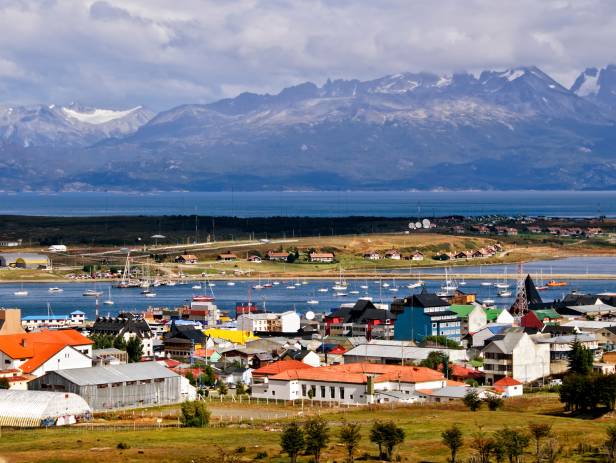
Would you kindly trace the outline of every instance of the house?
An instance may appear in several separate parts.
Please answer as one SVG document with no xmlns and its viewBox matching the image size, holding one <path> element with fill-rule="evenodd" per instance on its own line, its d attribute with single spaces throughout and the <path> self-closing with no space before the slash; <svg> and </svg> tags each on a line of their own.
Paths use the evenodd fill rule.
<svg viewBox="0 0 616 463">
<path fill-rule="evenodd" d="M 192 325 L 179 325 L 173 320 L 169 331 L 163 335 L 163 340 L 164 348 L 166 356 L 173 357 L 189 357 L 194 355 L 195 349 L 200 349 L 206 346 L 207 337 L 202 331 L 198 330 Z"/>
<path fill-rule="evenodd" d="M 345 305 L 329 314 L 325 316 L 326 334 L 336 336 L 362 336 L 369 340 L 373 338 L 388 339 L 393 338 L 395 316 L 388 310 L 376 307 L 370 300 L 364 299 L 359 299 L 354 305 Z"/>
<path fill-rule="evenodd" d="M 18 247 L 22 245 L 22 239 L 15 240 L 7 239 L 0 239 L 0 247 Z"/>
<path fill-rule="evenodd" d="M 276 333 L 296 333 L 300 328 L 300 316 L 294 311 L 288 311 L 280 313 L 248 313 L 237 316 L 237 326 L 239 330 L 251 332 Z"/>
<path fill-rule="evenodd" d="M 0 335 L 0 363 L 2 370 L 15 369 L 23 373 L 38 376 L 42 375 L 49 371 L 62 369 L 91 367 L 92 363 L 92 341 L 73 329 L 51 331 L 47 330 L 38 332 Z"/>
<path fill-rule="evenodd" d="M 235 254 L 231 253 L 226 253 L 220 254 L 216 257 L 218 261 L 226 262 L 230 262 L 238 260 L 238 258 Z"/>
<path fill-rule="evenodd" d="M 347 365 L 337 365 L 295 370 L 288 370 L 268 378 L 268 382 L 260 387 L 252 387 L 252 397 L 261 398 L 292 400 L 317 400 L 323 402 L 331 402 L 349 404 L 370 404 L 376 402 L 376 393 L 392 391 L 413 397 L 418 389 L 436 389 L 444 387 L 447 383 L 442 373 L 423 367 L 390 365 L 362 363 Z"/>
<path fill-rule="evenodd" d="M 600 347 L 602 347 L 604 351 L 608 351 L 608 352 L 616 350 L 616 326 L 612 326 L 608 327 L 604 327 L 594 332 Z"/>
<path fill-rule="evenodd" d="M 558 311 L 561 315 L 590 318 L 613 317 L 616 313 L 616 307 L 599 302 L 601 303 L 597 303 L 588 305 L 574 305 L 558 308 Z"/>
<path fill-rule="evenodd" d="M 73 327 L 84 327 L 86 319 L 83 311 L 76 310 L 67 315 L 50 315 L 46 314 L 25 316 L 21 320 L 23 328 L 28 331 L 39 330 L 43 328 L 55 329 Z"/>
<path fill-rule="evenodd" d="M 498 335 L 503 334 L 513 327 L 511 324 L 504 324 L 490 323 L 484 328 L 474 333 L 469 333 L 472 340 L 471 347 L 477 348 L 481 348 L 485 346 L 490 339 Z"/>
<path fill-rule="evenodd" d="M 528 233 L 537 234 L 542 233 L 542 231 L 541 227 L 537 226 L 529 226 L 527 227 L 527 231 Z"/>
<path fill-rule="evenodd" d="M 283 353 L 280 358 L 281 360 L 290 359 L 299 361 L 313 367 L 319 367 L 321 363 L 319 355 L 313 351 L 308 349 L 289 349 Z"/>
<path fill-rule="evenodd" d="M 515 379 L 509 376 L 505 376 L 493 384 L 494 388 L 496 392 L 500 392 L 505 397 L 512 397 L 519 396 L 523 395 L 523 384 Z"/>
<path fill-rule="evenodd" d="M 460 251 L 456 253 L 455 253 L 453 258 L 457 260 L 468 259 L 472 258 L 474 252 L 465 250 L 466 251 Z"/>
<path fill-rule="evenodd" d="M 128 353 L 122 350 L 114 348 L 106 348 L 104 349 L 93 349 L 92 354 L 93 366 L 116 365 L 128 363 Z"/>
<path fill-rule="evenodd" d="M 407 257 L 408 260 L 415 261 L 423 261 L 425 256 L 423 256 L 425 255 L 417 250 L 413 252 Z"/>
<path fill-rule="evenodd" d="M 141 340 L 143 347 L 143 355 L 146 357 L 154 357 L 154 335 L 145 319 L 141 316 L 128 313 L 121 313 L 116 317 L 100 317 L 96 319 L 90 331 L 94 335 L 109 335 L 115 337 L 122 337 L 126 343 L 131 338 L 136 337 Z"/>
<path fill-rule="evenodd" d="M 372 252 L 364 253 L 363 257 L 364 259 L 373 260 L 379 260 L 381 259 L 381 255 L 378 252 L 374 251 L 370 251 Z"/>
<path fill-rule="evenodd" d="M 430 353 L 436 350 L 445 354 L 449 358 L 451 362 L 464 362 L 469 360 L 466 349 L 453 349 L 442 347 L 417 347 L 414 342 L 410 341 L 380 340 L 372 340 L 368 342 L 364 341 L 352 347 L 343 354 L 344 364 L 359 363 L 400 364 L 418 363 L 426 359 Z"/>
<path fill-rule="evenodd" d="M 330 263 L 334 262 L 335 258 L 335 254 L 328 252 L 312 252 L 309 254 L 309 258 L 310 262 L 326 263 Z"/>
<path fill-rule="evenodd" d="M 257 263 L 262 263 L 262 258 L 256 255 L 249 255 L 247 259 L 248 262 Z"/>
<path fill-rule="evenodd" d="M 485 310 L 480 304 L 452 304 L 449 309 L 457 314 L 461 324 L 460 332 L 462 337 L 470 333 L 474 333 L 484 328 L 487 324 L 487 315 Z"/>
<path fill-rule="evenodd" d="M 272 353 L 264 349 L 255 347 L 239 347 L 226 350 L 221 353 L 222 357 L 221 357 L 225 364 L 230 363 L 234 363 L 243 368 L 259 368 L 274 361 Z"/>
<path fill-rule="evenodd" d="M 287 262 L 290 253 L 288 252 L 284 252 L 268 251 L 267 255 L 267 259 L 271 261 Z"/>
<path fill-rule="evenodd" d="M 434 294 L 429 294 L 424 287 L 421 293 L 402 299 L 394 300 L 391 305 L 391 311 L 396 317 L 394 329 L 394 339 L 420 341 L 429 336 L 444 336 L 459 343 L 461 339 L 461 324 L 457 314 L 450 310 L 450 304 Z"/>
<path fill-rule="evenodd" d="M 481 350 L 484 361 L 484 370 L 488 384 L 493 384 L 500 379 L 506 376 L 510 376 L 519 381 L 525 383 L 550 375 L 550 348 L 548 344 L 539 342 L 520 329 L 513 329 L 502 335 L 498 335 L 492 338 L 486 346 Z"/>
<path fill-rule="evenodd" d="M 198 263 L 198 259 L 197 256 L 190 254 L 184 254 L 175 258 L 175 262 L 181 264 L 194 264 Z"/>
<path fill-rule="evenodd" d="M 29 390 L 73 393 L 82 397 L 94 411 L 162 405 L 180 403 L 186 399 L 182 393 L 182 381 L 189 382 L 176 373 L 154 361 L 146 362 L 52 371 L 29 383 Z"/>
<path fill-rule="evenodd" d="M 591 352 L 595 356 L 599 351 L 599 346 L 595 334 L 583 333 L 572 335 L 565 335 L 550 337 L 539 337 L 535 338 L 538 343 L 549 345 L 551 368 L 551 374 L 558 374 L 566 372 L 568 368 L 569 355 L 572 349 L 572 343 L 576 341 Z"/>
<path fill-rule="evenodd" d="M 395 250 L 388 250 L 390 251 L 386 251 L 384 255 L 385 259 L 398 260 L 402 259 L 401 258 L 401 255 L 399 251 Z"/>
<path fill-rule="evenodd" d="M 27 269 L 47 269 L 50 264 L 49 258 L 45 254 L 27 253 L 0 253 L 0 267 L 5 267 Z"/>
</svg>

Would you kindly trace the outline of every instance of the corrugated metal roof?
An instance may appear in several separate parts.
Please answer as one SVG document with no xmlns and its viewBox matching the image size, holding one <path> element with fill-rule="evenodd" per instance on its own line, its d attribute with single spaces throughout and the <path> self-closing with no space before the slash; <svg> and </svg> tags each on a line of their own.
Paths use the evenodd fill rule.
<svg viewBox="0 0 616 463">
<path fill-rule="evenodd" d="M 53 372 L 73 383 L 82 386 L 88 385 L 105 384 L 130 381 L 137 381 L 150 379 L 167 378 L 177 377 L 177 374 L 156 362 L 151 362 L 131 363 L 127 364 L 103 366 L 97 367 L 60 370 Z"/>
<path fill-rule="evenodd" d="M 419 360 L 423 360 L 427 358 L 430 352 L 437 350 L 448 354 L 451 360 L 461 360 L 466 359 L 467 355 L 465 350 L 461 350 L 429 347 L 431 348 L 414 347 L 390 341 L 391 344 L 366 344 L 357 346 L 350 350 L 344 354 L 344 358 L 353 357 L 374 357 L 398 359 Z"/>
</svg>

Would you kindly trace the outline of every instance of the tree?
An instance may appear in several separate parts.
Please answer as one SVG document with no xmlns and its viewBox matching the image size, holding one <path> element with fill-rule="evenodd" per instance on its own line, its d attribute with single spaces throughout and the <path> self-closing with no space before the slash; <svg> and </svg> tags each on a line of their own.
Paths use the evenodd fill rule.
<svg viewBox="0 0 616 463">
<path fill-rule="evenodd" d="M 405 438 L 405 433 L 403 429 L 395 425 L 394 421 L 382 422 L 377 420 L 373 425 L 370 432 L 370 440 L 378 445 L 380 457 L 390 461 L 395 447 L 402 443 Z"/>
<path fill-rule="evenodd" d="M 224 381 L 219 380 L 217 387 L 217 389 L 220 395 L 222 396 L 226 395 L 228 391 L 228 387 L 224 382 Z"/>
<path fill-rule="evenodd" d="M 113 348 L 114 340 L 113 336 L 105 334 L 93 334 L 89 336 L 93 343 L 93 349 L 104 349 Z"/>
<path fill-rule="evenodd" d="M 425 337 L 422 342 L 422 346 L 427 347 L 445 347 L 455 349 L 459 349 L 460 345 L 459 343 L 442 335 L 431 335 Z"/>
<path fill-rule="evenodd" d="M 479 395 L 477 391 L 473 389 L 469 389 L 469 390 L 465 395 L 463 399 L 463 403 L 472 411 L 478 411 L 481 406 L 482 401 L 479 397 Z"/>
<path fill-rule="evenodd" d="M 535 441 L 536 446 L 535 451 L 536 462 L 540 463 L 542 458 L 541 453 L 541 440 L 548 437 L 551 431 L 551 424 L 534 423 L 530 423 L 529 426 L 530 435 L 532 436 Z"/>
<path fill-rule="evenodd" d="M 329 440 L 329 428 L 325 420 L 321 416 L 317 417 L 311 418 L 304 424 L 304 431 L 306 451 L 312 455 L 314 459 L 314 463 L 319 463 L 322 450 L 326 447 Z"/>
<path fill-rule="evenodd" d="M 118 336 L 114 338 L 113 343 L 113 347 L 120 350 L 126 350 L 126 343 L 123 337 L 122 336 Z"/>
<path fill-rule="evenodd" d="M 297 459 L 297 455 L 304 449 L 305 445 L 304 430 L 294 421 L 284 426 L 281 436 L 280 445 L 281 445 L 282 451 L 288 454 L 291 463 L 295 463 Z"/>
<path fill-rule="evenodd" d="M 571 343 L 571 349 L 568 355 L 568 364 L 569 372 L 587 376 L 592 371 L 593 359 L 592 352 L 580 343 L 577 338 Z"/>
<path fill-rule="evenodd" d="M 549 438 L 546 443 L 542 449 L 542 458 L 545 463 L 556 463 L 563 450 L 558 441 L 558 439 L 554 438 Z"/>
<path fill-rule="evenodd" d="M 440 365 L 444 365 L 448 360 L 447 356 L 443 353 L 439 351 L 431 351 L 428 355 L 426 359 L 425 359 L 420 362 L 420 366 L 430 368 L 436 370 L 438 369 Z"/>
<path fill-rule="evenodd" d="M 479 432 L 475 433 L 473 437 L 472 446 L 475 450 L 478 463 L 490 463 L 490 457 L 491 453 L 495 450 L 496 446 L 495 440 L 490 437 L 487 437 L 480 427 Z"/>
<path fill-rule="evenodd" d="M 140 361 L 143 355 L 143 344 L 141 340 L 138 336 L 132 336 L 126 343 L 126 351 L 128 355 L 128 359 L 129 363 L 135 363 Z"/>
<path fill-rule="evenodd" d="M 185 375 L 184 375 L 186 379 L 188 379 L 189 382 L 193 387 L 196 383 L 196 381 L 192 371 L 187 371 Z"/>
<path fill-rule="evenodd" d="M 607 435 L 607 439 L 604 444 L 607 450 L 608 454 L 608 463 L 614 463 L 616 460 L 616 425 L 612 425 L 607 427 L 606 431 Z"/>
<path fill-rule="evenodd" d="M 503 399 L 495 395 L 489 394 L 484 400 L 486 403 L 490 411 L 495 411 L 502 407 L 503 403 Z"/>
<path fill-rule="evenodd" d="M 1 377 L 0 380 L 0 389 L 10 389 L 10 383 L 7 377 Z"/>
<path fill-rule="evenodd" d="M 236 395 L 245 395 L 247 392 L 247 387 L 242 381 L 238 381 L 236 384 Z"/>
<path fill-rule="evenodd" d="M 498 446 L 508 458 L 510 463 L 519 463 L 524 452 L 529 443 L 529 437 L 521 431 L 519 431 L 506 427 L 496 433 L 496 442 Z"/>
<path fill-rule="evenodd" d="M 206 427 L 209 423 L 211 415 L 204 401 L 187 401 L 181 404 L 181 421 L 184 426 L 189 427 Z"/>
<path fill-rule="evenodd" d="M 206 367 L 205 365 L 204 371 L 200 376 L 200 383 L 205 386 L 213 386 L 216 382 L 214 371 L 211 366 L 207 365 Z"/>
<path fill-rule="evenodd" d="M 442 432 L 441 437 L 444 444 L 449 448 L 451 456 L 449 461 L 452 463 L 456 463 L 457 454 L 459 450 L 463 445 L 463 436 L 462 432 L 458 426 L 455 425 L 450 428 Z"/>
<path fill-rule="evenodd" d="M 345 446 L 347 452 L 348 458 L 348 463 L 353 463 L 354 459 L 354 453 L 358 446 L 361 438 L 360 425 L 356 423 L 344 423 L 341 427 L 339 431 L 339 442 Z"/>
</svg>

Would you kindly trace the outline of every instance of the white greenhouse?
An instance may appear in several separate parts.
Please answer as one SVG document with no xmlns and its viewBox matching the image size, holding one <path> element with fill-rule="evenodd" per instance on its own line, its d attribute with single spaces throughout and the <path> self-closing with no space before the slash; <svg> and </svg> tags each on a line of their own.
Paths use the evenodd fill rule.
<svg viewBox="0 0 616 463">
<path fill-rule="evenodd" d="M 19 390 L 10 390 L 0 389 L 0 426 L 19 427 L 58 426 L 72 424 L 91 417 L 91 409 L 85 400 L 76 394 L 55 392 Z"/>
</svg>

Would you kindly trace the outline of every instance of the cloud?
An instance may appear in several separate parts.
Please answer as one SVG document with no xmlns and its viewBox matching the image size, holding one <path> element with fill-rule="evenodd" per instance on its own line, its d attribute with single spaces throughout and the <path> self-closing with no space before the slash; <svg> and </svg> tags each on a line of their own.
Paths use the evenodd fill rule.
<svg viewBox="0 0 616 463">
<path fill-rule="evenodd" d="M 428 2 L 408 0 L 355 1 L 343 0 L 288 1 L 276 0 L 184 0 L 176 3 L 165 0 L 45 0 L 37 1 L 5 0 L 0 3 L 0 103 L 63 103 L 76 100 L 89 105 L 125 107 L 144 104 L 158 110 L 185 102 L 208 101 L 233 95 L 239 89 L 276 92 L 283 87 L 308 80 L 322 84 L 328 77 L 368 79 L 395 72 L 428 70 L 438 72 L 472 71 L 535 64 L 567 85 L 587 66 L 601 66 L 616 61 L 612 44 L 616 42 L 616 3 L 603 0 L 519 0 L 515 2 L 482 0 Z"/>
</svg>

